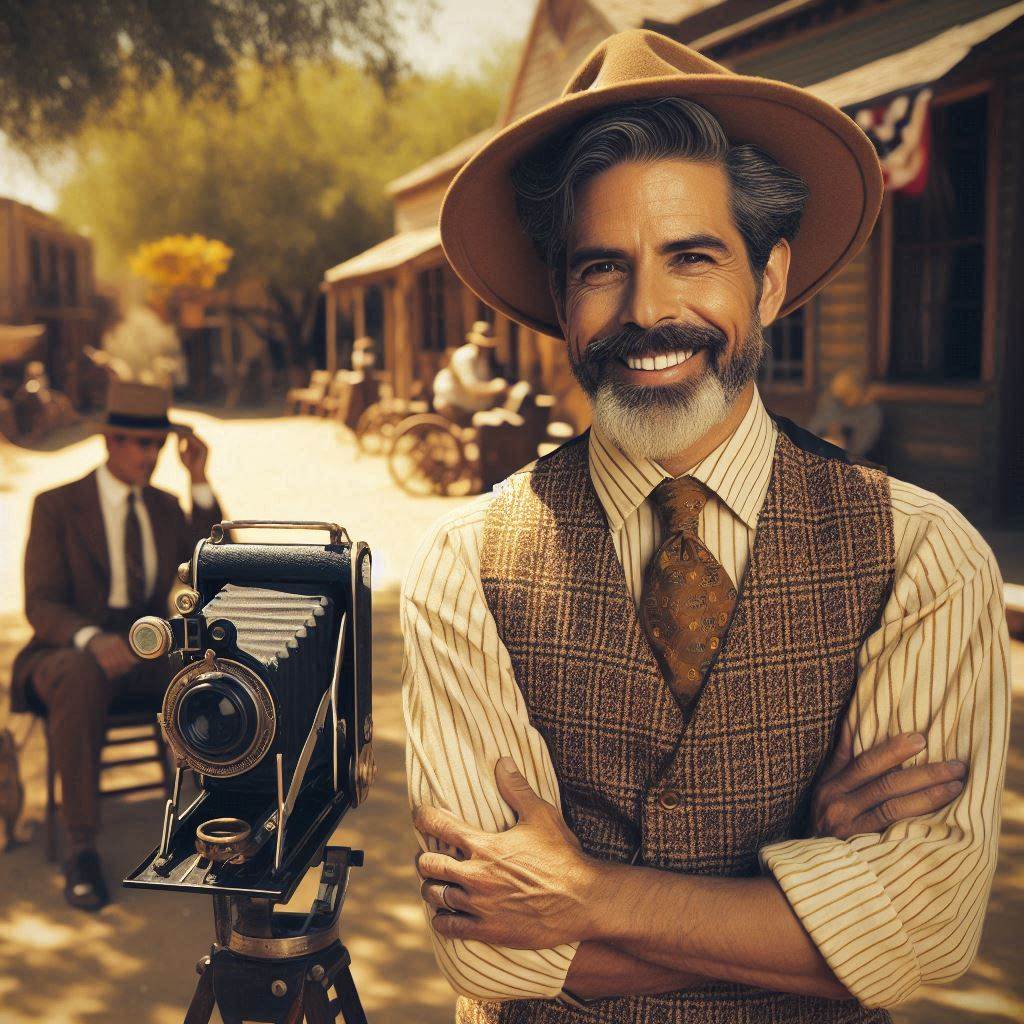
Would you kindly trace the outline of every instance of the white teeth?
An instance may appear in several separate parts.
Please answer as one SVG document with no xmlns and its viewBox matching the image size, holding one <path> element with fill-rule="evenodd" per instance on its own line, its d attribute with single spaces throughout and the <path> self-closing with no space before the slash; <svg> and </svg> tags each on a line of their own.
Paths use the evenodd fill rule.
<svg viewBox="0 0 1024 1024">
<path fill-rule="evenodd" d="M 657 356 L 632 357 L 625 360 L 630 369 L 651 371 L 665 369 L 683 362 L 692 355 L 692 350 L 680 350 L 670 353 L 664 353 Z"/>
</svg>

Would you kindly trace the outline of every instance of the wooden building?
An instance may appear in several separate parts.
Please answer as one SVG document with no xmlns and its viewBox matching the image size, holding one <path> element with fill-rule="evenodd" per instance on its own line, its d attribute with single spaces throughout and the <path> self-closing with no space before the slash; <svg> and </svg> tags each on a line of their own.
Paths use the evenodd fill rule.
<svg viewBox="0 0 1024 1024">
<path fill-rule="evenodd" d="M 70 230 L 55 218 L 12 199 L 0 198 L 0 324 L 11 325 L 43 324 L 46 330 L 38 351 L 32 355 L 44 361 L 51 384 L 68 395 L 76 406 L 83 400 L 83 348 L 96 342 L 95 286 L 92 242 L 86 237 Z"/>
<path fill-rule="evenodd" d="M 869 130 L 887 169 L 890 184 L 875 235 L 860 256 L 807 306 L 769 330 L 772 349 L 760 386 L 768 407 L 805 422 L 833 374 L 849 366 L 863 371 L 884 409 L 885 427 L 880 455 L 893 474 L 943 494 L 979 524 L 1024 522 L 1024 287 L 1024 65 L 1024 4 L 993 0 L 592 0 L 540 0 L 497 129 L 558 95 L 574 68 L 609 33 L 631 27 L 649 27 L 690 45 L 738 72 L 780 79 L 805 87 L 841 107 Z M 489 312 L 454 278 L 440 249 L 436 218 L 445 189 L 465 160 L 491 135 L 485 131 L 393 183 L 396 235 L 326 273 L 329 366 L 346 356 L 346 340 L 365 331 L 382 343 L 384 371 L 402 396 L 430 377 L 473 320 Z M 584 427 L 587 406 L 571 381 L 561 344 L 496 316 L 500 358 L 510 375 L 525 377 L 558 396 L 562 415 Z M 917 161 L 922 173 L 911 177 L 899 160 Z"/>
</svg>

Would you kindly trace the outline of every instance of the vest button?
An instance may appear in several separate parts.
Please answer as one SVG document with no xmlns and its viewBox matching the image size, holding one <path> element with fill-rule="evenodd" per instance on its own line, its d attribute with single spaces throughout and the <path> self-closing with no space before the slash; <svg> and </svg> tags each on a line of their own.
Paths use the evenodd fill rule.
<svg viewBox="0 0 1024 1024">
<path fill-rule="evenodd" d="M 677 790 L 669 788 L 665 790 L 660 794 L 659 803 L 662 808 L 668 810 L 672 810 L 679 806 L 681 799 L 680 794 Z"/>
</svg>

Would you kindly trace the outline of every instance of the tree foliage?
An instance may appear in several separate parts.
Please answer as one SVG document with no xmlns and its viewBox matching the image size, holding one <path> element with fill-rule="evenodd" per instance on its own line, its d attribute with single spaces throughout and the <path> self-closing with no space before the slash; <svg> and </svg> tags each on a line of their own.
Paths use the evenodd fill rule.
<svg viewBox="0 0 1024 1024">
<path fill-rule="evenodd" d="M 279 325 L 297 359 L 308 338 L 318 286 L 325 269 L 369 247 L 391 233 L 391 202 L 385 191 L 386 183 L 493 122 L 507 79 L 508 61 L 499 61 L 475 78 L 403 76 L 385 91 L 374 76 L 348 64 L 307 64 L 286 75 L 250 67 L 237 77 L 235 102 L 182 99 L 169 81 L 142 97 L 130 131 L 118 126 L 117 119 L 85 129 L 79 143 L 78 168 L 62 190 L 59 212 L 63 219 L 94 237 L 101 274 L 118 271 L 138 245 L 171 234 L 201 234 L 222 240 L 236 252 L 228 280 L 261 280 L 279 303 Z"/>
<path fill-rule="evenodd" d="M 283 68 L 301 60 L 323 59 L 340 51 L 387 85 L 401 68 L 396 46 L 396 25 L 404 14 L 430 8 L 432 0 L 136 0 L 0 0 L 0 128 L 15 144 L 29 151 L 74 137 L 93 115 L 112 109 L 129 89 L 145 90 L 166 79 L 186 98 L 201 94 L 214 98 L 233 97 L 238 64 L 245 61 L 267 69 Z"/>
</svg>

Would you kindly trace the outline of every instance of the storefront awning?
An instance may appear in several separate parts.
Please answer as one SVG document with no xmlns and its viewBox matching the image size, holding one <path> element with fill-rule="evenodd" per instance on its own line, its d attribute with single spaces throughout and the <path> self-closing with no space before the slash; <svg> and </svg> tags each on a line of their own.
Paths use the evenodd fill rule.
<svg viewBox="0 0 1024 1024">
<path fill-rule="evenodd" d="M 325 272 L 324 279 L 329 284 L 368 277 L 394 269 L 440 246 L 440 234 L 437 225 L 424 228 L 402 232 L 387 239 Z"/>
<path fill-rule="evenodd" d="M 855 69 L 808 87 L 809 91 L 841 108 L 848 108 L 901 91 L 927 85 L 943 77 L 967 56 L 971 49 L 999 32 L 1024 15 L 1024 2 L 1018 2 L 980 18 L 957 26 L 909 49 L 874 61 Z"/>
</svg>

